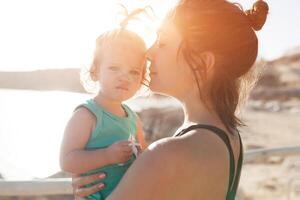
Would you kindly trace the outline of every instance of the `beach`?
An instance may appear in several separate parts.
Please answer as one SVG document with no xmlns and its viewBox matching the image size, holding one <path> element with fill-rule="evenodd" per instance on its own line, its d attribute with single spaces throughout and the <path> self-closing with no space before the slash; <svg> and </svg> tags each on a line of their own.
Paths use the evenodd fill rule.
<svg viewBox="0 0 300 200">
<path fill-rule="evenodd" d="M 93 96 L 88 94 L 71 91 L 43 90 L 33 90 L 21 88 L 13 88 L 7 89 L 1 88 L 0 93 L 0 173 L 2 178 L 8 180 L 22 180 L 39 179 L 49 177 L 60 177 L 65 175 L 60 173 L 58 160 L 59 148 L 65 125 L 75 107 Z M 300 145 L 300 53 L 269 62 L 260 61 L 256 64 L 261 70 L 257 84 L 251 94 L 247 103 L 239 115 L 246 125 L 240 129 L 243 145 L 245 152 L 256 149 L 271 148 Z M 300 156 L 283 157 L 273 156 L 245 164 L 242 171 L 239 190 L 239 200 L 266 200 L 299 199 L 300 193 Z M 158 95 L 152 96 L 147 95 L 127 102 L 130 107 L 138 113 L 142 120 L 146 139 L 150 143 L 161 138 L 172 136 L 176 129 L 181 125 L 183 118 L 182 109 L 177 101 L 171 98 Z M 53 197 L 23 197 L 18 199 L 72 199 L 71 195 Z M 0 196 L 0 200 L 15 199 L 10 197 L 5 198 Z M 71 84 L 73 88 L 77 84 Z"/>
</svg>

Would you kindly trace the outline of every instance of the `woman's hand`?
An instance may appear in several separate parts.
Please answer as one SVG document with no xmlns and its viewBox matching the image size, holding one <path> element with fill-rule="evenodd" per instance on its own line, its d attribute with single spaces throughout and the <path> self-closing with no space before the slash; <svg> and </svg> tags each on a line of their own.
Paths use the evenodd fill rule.
<svg viewBox="0 0 300 200">
<path fill-rule="evenodd" d="M 103 180 L 106 177 L 104 173 L 98 173 L 89 176 L 85 176 L 73 175 L 72 177 L 72 181 L 73 193 L 75 197 L 76 200 L 78 199 L 78 200 L 82 198 L 80 197 L 85 197 L 89 195 L 97 192 L 101 190 L 105 187 L 103 183 L 99 183 L 90 187 L 84 187 L 88 184 L 94 183 L 94 182 Z"/>
<path fill-rule="evenodd" d="M 124 163 L 130 159 L 133 153 L 132 148 L 130 145 L 131 143 L 130 141 L 124 140 L 125 141 L 121 141 L 114 143 L 108 147 L 107 148 L 106 150 L 107 156 L 108 159 L 111 164 L 120 164 Z"/>
</svg>

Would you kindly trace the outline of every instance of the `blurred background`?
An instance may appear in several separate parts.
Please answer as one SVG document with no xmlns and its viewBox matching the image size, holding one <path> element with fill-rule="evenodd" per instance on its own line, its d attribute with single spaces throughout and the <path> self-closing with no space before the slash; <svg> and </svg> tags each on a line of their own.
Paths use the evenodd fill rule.
<svg viewBox="0 0 300 200">
<path fill-rule="evenodd" d="M 149 47 L 155 39 L 155 29 L 167 11 L 177 1 L 163 0 L 134 0 L 122 1 L 112 0 L 108 1 L 92 0 L 87 1 L 79 0 L 9 0 L 0 0 L 0 178 L 6 180 L 25 180 L 40 179 L 48 177 L 66 177 L 60 170 L 58 160 L 60 144 L 65 126 L 75 107 L 93 95 L 85 92 L 79 80 L 80 70 L 89 65 L 96 37 L 106 30 L 116 26 L 118 21 L 116 14 L 119 8 L 116 4 L 121 3 L 130 10 L 150 5 L 158 18 L 146 27 L 147 23 L 138 21 L 131 24 L 131 29 L 143 35 Z M 241 130 L 245 151 L 263 148 L 270 148 L 300 145 L 300 0 L 268 0 L 270 10 L 267 21 L 263 29 L 257 33 L 259 40 L 259 54 L 256 65 L 260 72 L 258 83 L 251 93 L 249 101 L 242 111 L 241 116 L 248 126 Z M 296 156 L 284 157 L 273 156 L 250 163 L 244 166 L 241 182 L 240 192 L 243 199 L 289 199 L 300 197 L 300 178 L 294 178 L 300 176 L 300 158 Z M 172 135 L 182 121 L 183 117 L 182 111 L 177 101 L 171 98 L 154 95 L 146 95 L 127 102 L 142 118 L 146 138 L 149 143 L 163 137 Z M 255 1 L 251 0 L 235 0 L 248 10 Z"/>
</svg>

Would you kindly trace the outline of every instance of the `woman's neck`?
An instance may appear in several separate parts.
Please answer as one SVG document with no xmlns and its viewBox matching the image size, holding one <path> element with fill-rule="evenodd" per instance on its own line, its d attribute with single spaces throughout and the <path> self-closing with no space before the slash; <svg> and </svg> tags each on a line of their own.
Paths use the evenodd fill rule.
<svg viewBox="0 0 300 200">
<path fill-rule="evenodd" d="M 196 91 L 194 94 L 193 92 L 189 92 L 179 99 L 181 102 L 183 106 L 184 114 L 184 122 L 182 126 L 185 127 L 189 126 L 193 124 L 208 124 L 218 126 L 222 126 L 223 128 L 223 124 L 219 118 L 213 111 L 213 110 L 208 109 L 208 108 L 200 98 Z"/>
</svg>

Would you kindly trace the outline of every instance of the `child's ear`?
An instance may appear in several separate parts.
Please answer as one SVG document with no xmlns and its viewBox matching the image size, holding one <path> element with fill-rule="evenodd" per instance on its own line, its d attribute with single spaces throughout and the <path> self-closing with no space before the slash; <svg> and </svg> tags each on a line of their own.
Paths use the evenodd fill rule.
<svg viewBox="0 0 300 200">
<path fill-rule="evenodd" d="M 89 72 L 90 74 L 91 79 L 96 82 L 97 80 L 98 82 L 97 72 L 98 74 L 97 69 L 97 68 L 95 64 L 94 63 L 91 67 Z"/>
</svg>

